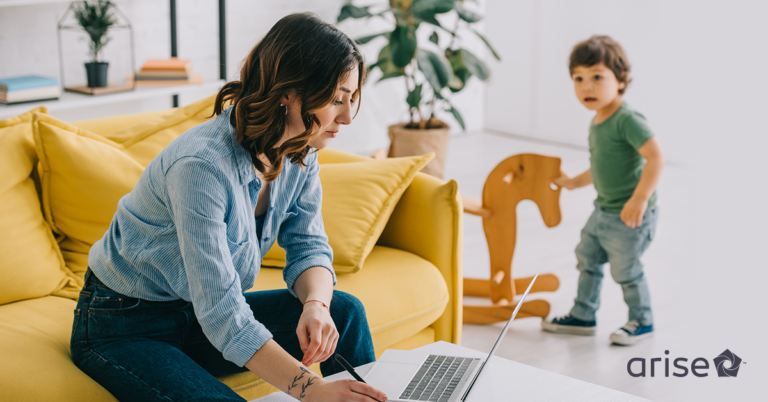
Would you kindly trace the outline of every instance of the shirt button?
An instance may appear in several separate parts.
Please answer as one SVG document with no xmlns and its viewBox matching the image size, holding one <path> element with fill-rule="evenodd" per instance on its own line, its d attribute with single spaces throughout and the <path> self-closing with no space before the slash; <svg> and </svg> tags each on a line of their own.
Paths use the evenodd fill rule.
<svg viewBox="0 0 768 402">
<path fill-rule="evenodd" d="M 266 238 L 263 240 L 268 241 L 271 239 L 269 237 L 264 237 Z"/>
</svg>

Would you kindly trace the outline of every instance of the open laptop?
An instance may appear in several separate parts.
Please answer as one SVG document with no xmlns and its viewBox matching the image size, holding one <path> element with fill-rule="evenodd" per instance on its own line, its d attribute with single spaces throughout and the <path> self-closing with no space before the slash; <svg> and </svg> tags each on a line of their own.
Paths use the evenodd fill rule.
<svg viewBox="0 0 768 402">
<path fill-rule="evenodd" d="M 508 330 L 510 324 L 518 312 L 535 281 L 538 275 L 531 281 L 486 359 L 456 356 L 432 355 L 426 356 L 410 351 L 387 350 L 377 361 L 365 377 L 366 382 L 382 391 L 389 397 L 388 401 L 423 401 L 444 402 L 465 401 L 474 384 L 479 377 L 486 364 L 494 354 Z"/>
</svg>

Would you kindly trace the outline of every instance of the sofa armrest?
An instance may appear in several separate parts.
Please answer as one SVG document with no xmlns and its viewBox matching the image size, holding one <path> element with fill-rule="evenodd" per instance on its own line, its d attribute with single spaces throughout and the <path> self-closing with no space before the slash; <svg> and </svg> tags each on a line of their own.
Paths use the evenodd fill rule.
<svg viewBox="0 0 768 402">
<path fill-rule="evenodd" d="M 449 293 L 449 303 L 442 315 L 432 326 L 435 332 L 435 341 L 441 340 L 457 344 L 461 343 L 463 282 L 461 264 L 462 258 L 463 206 L 456 181 L 447 182 L 419 172 L 405 192 L 393 212 L 377 244 L 413 253 L 429 261 L 438 268 L 445 280 Z M 369 158 L 327 148 L 318 152 L 319 163 L 345 163 L 369 160 Z"/>
<path fill-rule="evenodd" d="M 437 267 L 445 279 L 449 293 L 449 303 L 441 317 L 432 326 L 435 331 L 435 341 L 442 340 L 457 344 L 461 343 L 463 281 L 461 264 L 462 258 L 463 208 L 457 182 L 453 180 L 446 182 L 419 172 L 405 192 L 392 214 L 378 242 L 381 245 L 411 252 L 429 261 Z"/>
</svg>

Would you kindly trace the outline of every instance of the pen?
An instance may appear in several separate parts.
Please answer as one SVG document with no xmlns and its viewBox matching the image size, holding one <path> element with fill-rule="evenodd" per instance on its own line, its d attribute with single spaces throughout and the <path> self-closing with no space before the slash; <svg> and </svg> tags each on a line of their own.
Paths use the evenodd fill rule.
<svg viewBox="0 0 768 402">
<path fill-rule="evenodd" d="M 356 373 L 354 369 L 341 355 L 337 354 L 335 354 L 335 358 L 336 362 L 337 362 L 344 367 L 346 371 L 350 373 L 356 380 L 360 382 L 365 383 L 365 381 Z"/>
</svg>

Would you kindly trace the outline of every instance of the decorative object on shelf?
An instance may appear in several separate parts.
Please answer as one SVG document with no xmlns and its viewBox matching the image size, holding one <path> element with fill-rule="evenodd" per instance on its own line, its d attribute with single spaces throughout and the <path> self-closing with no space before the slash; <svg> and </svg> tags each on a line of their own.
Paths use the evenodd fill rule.
<svg viewBox="0 0 768 402">
<path fill-rule="evenodd" d="M 135 86 L 132 81 L 126 80 L 125 84 L 110 83 L 107 78 L 108 62 L 102 61 L 105 47 L 113 38 L 107 34 L 117 30 L 127 30 L 130 38 L 130 72 L 134 68 L 134 44 L 132 27 L 130 22 L 114 3 L 108 0 L 98 0 L 96 1 L 80 1 L 72 2 L 58 24 L 59 49 L 62 81 L 65 90 L 93 95 L 98 95 L 133 90 Z M 85 63 L 86 77 L 85 85 L 69 86 L 65 84 L 65 63 L 63 57 L 65 53 L 62 48 L 62 31 L 73 31 L 86 34 L 89 45 L 89 55 L 90 61 Z"/>
<path fill-rule="evenodd" d="M 90 40 L 89 45 L 90 49 L 91 61 L 85 64 L 87 76 L 88 87 L 93 88 L 107 87 L 107 76 L 108 62 L 99 61 L 99 53 L 106 45 L 110 39 L 108 32 L 111 26 L 117 22 L 116 18 L 110 9 L 113 5 L 109 0 L 99 0 L 92 3 L 85 1 L 72 3 L 73 7 L 73 12 L 77 21 L 80 26 L 87 34 Z"/>
<path fill-rule="evenodd" d="M 169 59 L 150 59 L 145 62 L 140 71 L 135 74 L 136 86 L 160 86 L 173 85 L 200 84 L 204 83 L 200 74 L 191 72 L 191 61 L 184 59 L 179 59 L 174 56 Z"/>
<path fill-rule="evenodd" d="M 436 158 L 422 170 L 437 177 L 442 177 L 449 136 L 449 126 L 437 118 L 436 114 L 443 111 L 450 112 L 464 130 L 465 125 L 461 114 L 451 103 L 447 94 L 460 92 L 473 75 L 485 82 L 489 77 L 489 70 L 485 63 L 468 50 L 460 45 L 461 35 L 467 31 L 474 33 L 488 48 L 495 58 L 501 60 L 486 38 L 470 25 L 482 20 L 481 15 L 474 11 L 462 0 L 390 0 L 387 5 L 356 6 L 350 1 L 341 8 L 337 21 L 341 22 L 349 18 L 382 18 L 395 25 L 392 30 L 363 37 L 356 40 L 360 44 L 365 44 L 380 36 L 389 41 L 380 51 L 376 62 L 371 65 L 369 72 L 377 67 L 383 73 L 378 82 L 392 78 L 404 77 L 408 94 L 406 98 L 410 116 L 409 122 L 388 127 L 391 143 L 389 157 L 415 155 L 430 152 L 436 152 Z M 436 18 L 438 14 L 448 15 L 455 11 L 456 24 L 451 28 L 445 26 Z M 416 33 L 422 26 L 432 30 L 429 40 L 418 41 L 417 37 L 427 37 Z"/>
<path fill-rule="evenodd" d="M 10 105 L 31 102 L 47 100 L 56 100 L 60 95 L 60 89 L 58 80 L 54 78 L 31 75 L 25 76 L 0 79 L 0 104 Z"/>
</svg>

